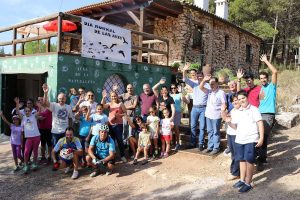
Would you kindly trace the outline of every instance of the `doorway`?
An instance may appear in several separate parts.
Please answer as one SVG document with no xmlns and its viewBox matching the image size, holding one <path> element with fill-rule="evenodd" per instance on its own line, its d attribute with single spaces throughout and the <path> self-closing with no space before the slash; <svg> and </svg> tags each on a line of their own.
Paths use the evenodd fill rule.
<svg viewBox="0 0 300 200">
<path fill-rule="evenodd" d="M 41 87 L 42 85 L 45 81 L 46 77 L 46 73 L 42 74 L 3 74 L 2 77 L 2 86 L 1 109 L 9 121 L 11 121 L 12 114 L 11 113 L 12 109 L 15 108 L 15 104 L 14 99 L 15 97 L 19 97 L 21 101 L 22 100 L 25 101 L 30 98 L 36 101 L 39 96 L 43 95 L 43 92 Z M 5 131 L 2 125 L 1 129 L 2 133 L 3 131 L 7 134 L 9 134 L 9 127 L 5 126 Z"/>
</svg>

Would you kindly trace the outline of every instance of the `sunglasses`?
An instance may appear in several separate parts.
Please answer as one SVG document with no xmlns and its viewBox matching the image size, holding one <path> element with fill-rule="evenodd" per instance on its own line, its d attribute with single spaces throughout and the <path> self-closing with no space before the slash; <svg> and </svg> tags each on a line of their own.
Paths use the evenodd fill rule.
<svg viewBox="0 0 300 200">
<path fill-rule="evenodd" d="M 176 87 L 171 87 L 171 89 L 176 89 Z"/>
<path fill-rule="evenodd" d="M 88 97 L 93 97 L 95 95 L 88 95 Z"/>
</svg>

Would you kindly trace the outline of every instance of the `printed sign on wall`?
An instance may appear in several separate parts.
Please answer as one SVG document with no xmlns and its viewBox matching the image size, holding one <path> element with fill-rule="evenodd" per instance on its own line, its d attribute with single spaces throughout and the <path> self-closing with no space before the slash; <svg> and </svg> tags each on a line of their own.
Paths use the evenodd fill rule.
<svg viewBox="0 0 300 200">
<path fill-rule="evenodd" d="M 82 56 L 85 57 L 103 60 L 121 63 L 127 64 L 131 64 L 131 31 L 112 25 L 108 24 L 98 21 L 87 18 L 82 17 Z"/>
</svg>

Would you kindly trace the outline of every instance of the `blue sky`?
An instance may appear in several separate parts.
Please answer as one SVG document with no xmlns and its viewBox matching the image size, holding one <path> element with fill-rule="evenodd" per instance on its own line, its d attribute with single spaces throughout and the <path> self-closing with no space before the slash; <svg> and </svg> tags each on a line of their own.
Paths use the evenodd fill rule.
<svg viewBox="0 0 300 200">
<path fill-rule="evenodd" d="M 80 7 L 87 5 L 104 1 L 105 0 L 1 0 L 0 7 L 0 27 L 4 27 L 16 24 L 26 20 L 44 16 L 61 11 L 65 11 Z M 13 34 L 4 33 L 0 33 L 0 41 L 5 41 L 10 40 Z M 9 49 L 5 47 L 5 51 L 9 51 Z"/>
</svg>

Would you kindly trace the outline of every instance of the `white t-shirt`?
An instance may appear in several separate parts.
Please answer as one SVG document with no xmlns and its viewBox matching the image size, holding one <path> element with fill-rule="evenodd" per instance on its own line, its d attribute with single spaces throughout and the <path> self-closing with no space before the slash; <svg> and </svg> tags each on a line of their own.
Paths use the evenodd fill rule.
<svg viewBox="0 0 300 200">
<path fill-rule="evenodd" d="M 22 117 L 22 124 L 24 132 L 25 138 L 29 138 L 33 137 L 40 136 L 40 134 L 37 124 L 37 120 L 35 116 L 36 115 L 31 114 L 28 118 L 26 115 Z"/>
<path fill-rule="evenodd" d="M 241 108 L 233 115 L 231 123 L 236 124 L 237 124 L 236 137 L 235 142 L 239 144 L 244 144 L 257 142 L 259 138 L 257 122 L 262 120 L 262 117 L 259 111 L 256 107 L 249 104 L 246 108 Z"/>
<path fill-rule="evenodd" d="M 66 129 L 69 125 L 69 119 L 72 119 L 73 115 L 72 110 L 70 105 L 64 104 L 62 107 L 61 105 L 57 103 L 52 102 L 51 101 L 49 110 L 52 112 L 52 128 L 51 132 L 56 134 L 63 133 L 64 133 Z"/>
<path fill-rule="evenodd" d="M 91 114 L 92 114 L 96 112 L 96 108 L 98 103 L 97 102 L 93 102 L 92 105 L 89 101 L 85 101 L 81 103 L 80 103 L 79 107 L 82 108 L 80 107 L 85 106 L 90 107 L 91 111 L 90 110 Z"/>
<path fill-rule="evenodd" d="M 157 131 L 159 124 L 160 119 L 159 118 L 158 116 L 153 116 L 149 115 L 147 118 L 147 122 L 149 122 L 148 129 L 149 127 L 149 131 L 151 134 L 155 134 Z"/>
<path fill-rule="evenodd" d="M 229 126 L 227 126 L 226 133 L 229 135 L 236 135 L 236 130 L 232 128 Z M 238 110 L 237 110 L 234 108 L 233 108 L 230 113 L 230 115 L 233 119 L 234 118 L 236 117 L 234 116 Z"/>
<path fill-rule="evenodd" d="M 164 135 L 171 135 L 171 125 L 174 125 L 174 123 L 170 121 L 170 118 L 166 119 L 162 119 L 160 123 L 161 125 L 161 134 Z"/>
<path fill-rule="evenodd" d="M 102 125 L 107 123 L 108 122 L 108 118 L 107 115 L 104 114 L 104 113 L 100 115 L 100 114 L 95 113 L 90 116 L 92 120 L 93 125 L 92 128 L 93 126 L 92 133 L 93 135 L 97 135 L 99 131 L 97 130 L 96 125 L 98 124 Z"/>
<path fill-rule="evenodd" d="M 25 116 L 25 111 L 23 108 L 21 111 L 20 109 L 20 114 L 23 116 Z M 38 111 L 34 108 L 32 108 L 31 114 L 35 115 L 34 114 Z"/>
</svg>

